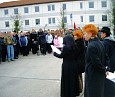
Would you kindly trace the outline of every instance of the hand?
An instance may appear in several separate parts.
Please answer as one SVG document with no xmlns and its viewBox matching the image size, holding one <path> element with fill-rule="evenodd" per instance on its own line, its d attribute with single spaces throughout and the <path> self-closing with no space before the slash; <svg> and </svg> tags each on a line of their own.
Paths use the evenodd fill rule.
<svg viewBox="0 0 115 97">
<path fill-rule="evenodd" d="M 54 57 L 56 54 L 56 52 L 53 52 Z"/>
<path fill-rule="evenodd" d="M 109 71 L 107 71 L 106 74 L 106 76 L 109 75 Z"/>
</svg>

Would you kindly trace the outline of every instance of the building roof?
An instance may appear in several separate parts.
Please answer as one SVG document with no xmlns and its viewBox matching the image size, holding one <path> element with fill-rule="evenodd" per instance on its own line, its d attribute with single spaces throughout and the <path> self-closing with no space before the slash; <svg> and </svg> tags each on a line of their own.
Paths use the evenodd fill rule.
<svg viewBox="0 0 115 97">
<path fill-rule="evenodd" d="M 79 0 L 19 0 L 17 1 L 5 2 L 0 4 L 0 8 L 14 7 L 19 6 L 29 5 L 38 4 L 51 3 L 60 2 L 73 1 L 81 1 Z"/>
</svg>

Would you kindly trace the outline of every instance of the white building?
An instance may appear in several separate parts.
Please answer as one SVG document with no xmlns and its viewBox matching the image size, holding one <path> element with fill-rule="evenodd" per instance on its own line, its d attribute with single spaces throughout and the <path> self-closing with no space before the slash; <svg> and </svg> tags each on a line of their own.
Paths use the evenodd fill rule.
<svg viewBox="0 0 115 97">
<path fill-rule="evenodd" d="M 92 23 L 101 28 L 103 26 L 110 26 L 109 21 L 108 10 L 112 9 L 111 8 L 111 0 L 22 0 L 18 1 L 14 1 L 12 2 L 2 3 L 0 5 L 0 31 L 13 31 L 14 24 L 14 20 L 10 17 L 16 16 L 17 13 L 20 17 L 20 22 L 21 20 L 20 26 L 20 30 L 29 30 L 33 29 L 38 30 L 39 28 L 46 29 L 58 29 L 60 28 L 61 14 L 59 13 L 63 12 L 62 9 L 64 9 L 64 21 L 66 24 L 66 28 L 73 28 L 74 21 L 77 27 L 81 27 L 85 25 L 85 24 Z"/>
</svg>

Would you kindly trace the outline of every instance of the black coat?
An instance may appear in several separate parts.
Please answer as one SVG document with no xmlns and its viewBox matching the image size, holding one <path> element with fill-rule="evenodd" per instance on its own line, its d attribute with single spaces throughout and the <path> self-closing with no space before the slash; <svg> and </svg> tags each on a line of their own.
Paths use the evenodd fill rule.
<svg viewBox="0 0 115 97">
<path fill-rule="evenodd" d="M 99 40 L 98 38 L 93 38 L 95 39 L 92 39 L 89 41 L 86 53 L 86 61 L 85 76 L 85 90 L 84 97 L 104 97 L 104 83 L 106 75 L 105 74 L 105 66 L 103 65 L 106 65 L 106 60 L 105 53 L 104 49 L 105 50 L 103 45 L 102 44 Z"/>
<path fill-rule="evenodd" d="M 78 65 L 78 69 L 79 73 L 83 73 L 85 70 L 85 48 L 87 47 L 85 47 L 83 39 L 77 39 L 76 41 L 75 39 L 76 49 L 76 62 Z"/>
<path fill-rule="evenodd" d="M 73 49 L 66 47 L 68 46 L 64 46 L 61 54 L 58 54 L 54 52 L 54 56 L 55 56 L 59 58 L 63 58 L 62 69 L 61 84 L 61 97 L 76 97 L 76 95 L 79 95 L 79 89 L 78 84 L 79 84 L 77 75 L 79 74 L 75 74 L 78 72 L 77 71 L 75 68 L 76 63 L 75 62 L 75 54 L 74 50 L 71 50 Z"/>
<path fill-rule="evenodd" d="M 111 39 L 109 36 L 107 39 L 106 37 L 103 41 L 104 47 L 105 45 L 106 53 L 108 54 L 110 61 L 110 71 L 113 72 L 115 71 L 115 39 Z"/>
</svg>

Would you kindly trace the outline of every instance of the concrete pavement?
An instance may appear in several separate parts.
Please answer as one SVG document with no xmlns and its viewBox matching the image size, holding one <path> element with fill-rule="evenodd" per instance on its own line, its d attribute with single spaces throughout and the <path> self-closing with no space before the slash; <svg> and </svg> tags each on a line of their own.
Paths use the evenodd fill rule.
<svg viewBox="0 0 115 97">
<path fill-rule="evenodd" d="M 55 58 L 52 54 L 48 54 L 45 56 L 41 55 L 39 56 L 30 54 L 29 56 L 22 57 L 24 56 L 20 55 L 20 58 L 15 60 L 16 61 L 7 62 L 3 62 L 5 63 L 0 64 L 0 97 L 60 97 L 60 85 L 61 71 L 61 67 L 62 59 Z"/>
</svg>

